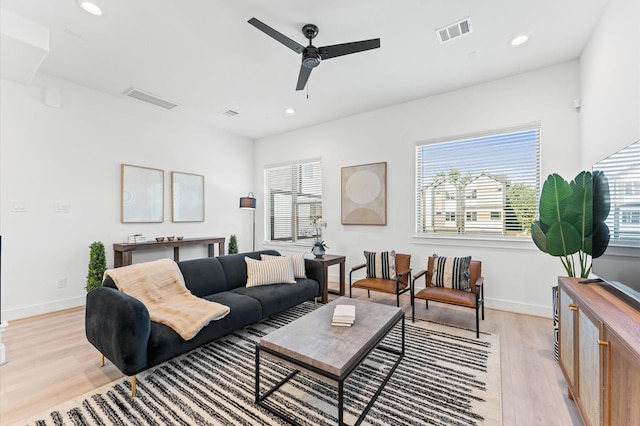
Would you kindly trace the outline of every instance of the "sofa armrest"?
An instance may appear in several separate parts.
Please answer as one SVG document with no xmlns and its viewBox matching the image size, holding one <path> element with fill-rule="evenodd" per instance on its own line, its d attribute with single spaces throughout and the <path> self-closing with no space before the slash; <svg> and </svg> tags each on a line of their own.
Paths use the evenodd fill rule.
<svg viewBox="0 0 640 426">
<path fill-rule="evenodd" d="M 113 288 L 107 287 L 99 287 L 87 293 L 85 323 L 85 331 L 88 341 L 94 346 L 121 371 L 127 375 L 133 375 L 145 369 L 147 365 L 147 350 L 151 329 L 151 324 L 149 312 L 142 302 Z"/>
<path fill-rule="evenodd" d="M 305 271 L 307 278 L 317 281 L 319 285 L 319 292 L 318 296 L 322 296 L 324 294 L 325 278 L 324 266 L 319 262 L 309 259 L 305 259 Z"/>
</svg>

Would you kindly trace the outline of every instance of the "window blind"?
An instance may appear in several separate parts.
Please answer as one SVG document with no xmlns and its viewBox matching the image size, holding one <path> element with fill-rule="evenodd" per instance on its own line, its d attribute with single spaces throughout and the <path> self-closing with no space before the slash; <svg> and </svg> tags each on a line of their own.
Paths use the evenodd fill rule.
<svg viewBox="0 0 640 426">
<path fill-rule="evenodd" d="M 608 181 L 610 207 L 608 216 L 605 222 L 610 230 L 610 243 L 640 242 L 640 141 L 636 142 L 594 165 L 593 170 L 602 172 Z"/>
<path fill-rule="evenodd" d="M 538 123 L 514 128 L 447 140 L 418 143 L 416 147 L 416 233 L 421 234 L 440 232 L 444 233 L 506 235 L 529 236 L 531 223 L 535 221 L 540 183 L 540 127 Z"/>
<path fill-rule="evenodd" d="M 320 161 L 315 161 L 269 168 L 265 168 L 265 181 L 267 198 L 266 203 L 269 241 L 296 241 L 311 238 L 312 234 L 312 220 L 322 216 L 322 170 Z"/>
</svg>

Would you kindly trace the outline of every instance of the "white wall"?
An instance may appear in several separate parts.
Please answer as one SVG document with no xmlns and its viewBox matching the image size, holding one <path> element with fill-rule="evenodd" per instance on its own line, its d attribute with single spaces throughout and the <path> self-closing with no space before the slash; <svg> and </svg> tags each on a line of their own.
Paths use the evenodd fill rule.
<svg viewBox="0 0 640 426">
<path fill-rule="evenodd" d="M 581 99 L 581 132 L 582 166 L 586 169 L 590 169 L 592 164 L 602 159 L 640 139 L 640 27 L 637 23 L 640 19 L 640 2 L 636 0 L 609 0 L 606 10 L 584 51 L 580 59 Z"/>
<path fill-rule="evenodd" d="M 41 75 L 29 87 L 1 79 L 0 188 L 0 232 L 2 236 L 2 319 L 18 318 L 84 304 L 90 243 L 101 240 L 106 246 L 108 268 L 113 266 L 113 242 L 125 242 L 127 236 L 139 232 L 149 237 L 175 235 L 190 237 L 222 236 L 228 238 L 233 233 L 238 235 L 240 250 L 251 250 L 251 221 L 249 213 L 238 209 L 239 198 L 250 191 L 254 182 L 253 141 L 206 127 L 174 119 L 171 112 L 127 98 L 114 97 L 61 80 Z M 165 170 L 164 222 L 156 224 L 120 224 L 120 167 L 123 163 Z M 170 174 L 171 170 L 205 175 L 205 221 L 200 223 L 171 223 Z M 50 108 L 43 103 L 42 87 L 57 89 L 62 99 L 61 108 Z M 135 262 L 173 256 L 171 248 L 158 251 L 134 253 Z M 203 246 L 181 249 L 181 259 L 204 257 L 207 249 Z M 26 213 L 11 212 L 11 202 L 20 200 L 25 202 Z M 56 202 L 69 203 L 70 213 L 55 213 Z M 57 278 L 67 279 L 67 288 L 56 289 Z"/>
<path fill-rule="evenodd" d="M 353 266 L 364 261 L 362 250 L 394 249 L 398 252 L 412 254 L 412 266 L 415 272 L 426 267 L 426 258 L 433 253 L 445 255 L 470 255 L 483 261 L 483 274 L 486 280 L 486 306 L 550 317 L 552 302 L 550 289 L 564 272 L 559 260 L 540 252 L 529 239 L 517 243 L 480 240 L 442 238 L 414 239 L 415 193 L 415 142 L 501 128 L 540 120 L 542 127 L 541 169 L 542 180 L 553 171 L 572 179 L 579 170 L 579 114 L 572 106 L 572 101 L 579 96 L 578 63 L 573 61 L 505 79 L 403 104 L 260 140 L 256 144 L 256 189 L 264 186 L 259 170 L 269 165 L 321 157 L 323 166 L 323 215 L 329 224 L 324 235 L 331 252 L 347 256 L 347 271 Z M 387 161 L 388 221 L 386 227 L 340 225 L 340 167 Z M 264 244 L 282 251 L 309 250 L 306 246 L 295 247 Z"/>
</svg>

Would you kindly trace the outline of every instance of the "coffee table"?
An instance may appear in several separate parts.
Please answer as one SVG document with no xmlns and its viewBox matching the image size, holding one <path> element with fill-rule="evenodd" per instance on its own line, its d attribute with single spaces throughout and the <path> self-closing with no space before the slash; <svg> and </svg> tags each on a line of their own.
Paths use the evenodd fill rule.
<svg viewBox="0 0 640 426">
<path fill-rule="evenodd" d="M 395 362 L 355 424 L 360 424 L 363 420 L 404 356 L 405 334 L 404 314 L 400 308 L 345 297 L 341 297 L 261 338 L 255 349 L 255 402 L 262 407 L 286 421 L 293 424 L 299 424 L 285 413 L 268 405 L 265 400 L 298 373 L 302 371 L 333 385 L 338 385 L 338 425 L 344 425 L 344 384 L 351 374 L 367 357 L 375 348 L 399 356 Z M 260 394 L 260 362 L 262 356 L 293 368 L 292 372 L 264 394 Z M 331 321 L 334 309 L 337 304 L 356 305 L 356 321 L 351 327 L 332 326 Z M 401 348 L 392 348 L 380 344 L 387 335 L 401 320 L 402 328 Z"/>
</svg>

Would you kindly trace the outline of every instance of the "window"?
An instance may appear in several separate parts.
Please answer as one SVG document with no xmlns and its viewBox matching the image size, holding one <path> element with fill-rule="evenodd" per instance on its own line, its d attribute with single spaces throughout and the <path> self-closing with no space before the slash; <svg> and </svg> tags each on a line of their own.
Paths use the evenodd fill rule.
<svg viewBox="0 0 640 426">
<path fill-rule="evenodd" d="M 538 122 L 527 125 L 461 138 L 422 142 L 416 145 L 416 233 L 421 234 L 443 232 L 525 236 L 529 238 L 530 228 L 537 215 L 540 184 L 539 164 L 540 126 Z M 451 226 L 451 221 L 456 221 L 456 226 Z"/>
<path fill-rule="evenodd" d="M 600 172 L 605 176 L 608 183 L 609 193 L 609 212 L 605 222 L 609 229 L 610 235 L 610 244 L 626 244 L 631 243 L 635 246 L 640 240 L 640 141 L 638 141 L 615 153 L 594 165 L 592 170 Z"/>
<path fill-rule="evenodd" d="M 312 227 L 311 223 L 313 219 L 322 217 L 322 176 L 321 165 L 318 161 L 264 169 L 265 177 L 266 211 L 269 241 L 288 241 L 292 242 L 311 238 Z"/>
</svg>

